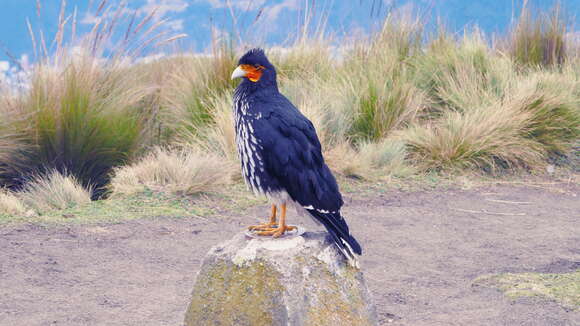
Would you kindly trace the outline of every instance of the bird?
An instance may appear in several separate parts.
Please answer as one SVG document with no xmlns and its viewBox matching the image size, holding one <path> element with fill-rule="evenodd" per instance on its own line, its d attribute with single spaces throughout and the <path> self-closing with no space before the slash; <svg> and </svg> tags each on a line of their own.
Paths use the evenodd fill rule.
<svg viewBox="0 0 580 326">
<path fill-rule="evenodd" d="M 269 61 L 263 49 L 254 47 L 239 58 L 238 65 L 232 73 L 231 79 L 242 78 L 233 95 L 233 112 L 235 128 L 235 139 L 245 184 L 257 195 L 266 196 L 271 204 L 270 220 L 265 223 L 248 227 L 258 235 L 277 238 L 297 227 L 286 224 L 286 206 L 294 207 L 300 215 L 310 216 L 316 222 L 324 226 L 336 246 L 345 257 L 351 266 L 359 267 L 357 255 L 362 255 L 362 249 L 356 239 L 351 235 L 346 221 L 342 216 L 340 210 L 343 205 L 343 200 L 335 178 L 324 160 L 321 145 L 313 123 L 300 112 L 278 89 L 276 68 Z M 279 221 L 275 220 L 279 210 Z"/>
</svg>

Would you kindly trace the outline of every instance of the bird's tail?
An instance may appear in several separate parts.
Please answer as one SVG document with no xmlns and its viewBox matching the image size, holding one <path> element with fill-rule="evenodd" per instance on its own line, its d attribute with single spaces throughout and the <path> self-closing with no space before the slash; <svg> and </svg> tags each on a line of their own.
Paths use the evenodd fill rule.
<svg viewBox="0 0 580 326">
<path fill-rule="evenodd" d="M 362 251 L 361 247 L 357 241 L 349 232 L 348 226 L 340 214 L 340 212 L 332 213 L 323 213 L 316 210 L 308 210 L 309 213 L 319 222 L 324 225 L 337 247 L 347 259 L 350 265 L 356 268 L 360 268 L 356 255 L 361 255 Z"/>
</svg>

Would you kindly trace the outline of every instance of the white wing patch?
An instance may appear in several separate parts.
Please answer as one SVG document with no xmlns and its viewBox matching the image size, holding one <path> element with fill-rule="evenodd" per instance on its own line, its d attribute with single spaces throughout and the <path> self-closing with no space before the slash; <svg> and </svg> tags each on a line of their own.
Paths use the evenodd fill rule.
<svg viewBox="0 0 580 326">
<path fill-rule="evenodd" d="M 309 205 L 307 206 L 303 206 L 304 209 L 311 210 L 315 210 L 323 214 L 335 214 L 339 212 L 337 211 L 332 211 L 321 209 L 315 209 L 313 205 Z"/>
</svg>

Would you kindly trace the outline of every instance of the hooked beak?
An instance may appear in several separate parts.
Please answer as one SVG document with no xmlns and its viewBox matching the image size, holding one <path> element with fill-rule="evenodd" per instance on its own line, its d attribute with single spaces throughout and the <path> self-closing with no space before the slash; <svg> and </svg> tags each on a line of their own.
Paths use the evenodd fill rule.
<svg viewBox="0 0 580 326">
<path fill-rule="evenodd" d="M 233 72 L 231 76 L 231 78 L 232 80 L 237 78 L 244 77 L 246 76 L 247 72 L 242 69 L 241 66 L 238 66 Z"/>
</svg>

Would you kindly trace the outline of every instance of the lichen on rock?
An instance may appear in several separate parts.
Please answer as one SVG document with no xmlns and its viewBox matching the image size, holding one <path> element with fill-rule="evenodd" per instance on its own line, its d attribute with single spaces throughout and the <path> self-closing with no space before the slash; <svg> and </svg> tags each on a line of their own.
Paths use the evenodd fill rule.
<svg viewBox="0 0 580 326">
<path fill-rule="evenodd" d="M 186 325 L 273 325 L 273 316 L 277 314 L 285 315 L 280 300 L 283 288 L 279 282 L 279 276 L 275 270 L 265 262 L 254 260 L 253 262 L 242 267 L 224 262 L 216 262 L 212 265 L 208 265 L 206 270 L 200 273 L 194 289 L 191 304 L 186 317 Z"/>
<path fill-rule="evenodd" d="M 341 255 L 324 233 L 306 233 L 300 237 L 288 239 L 250 239 L 241 234 L 226 242 L 211 249 L 204 261 L 195 283 L 189 308 L 186 314 L 185 326 L 214 325 L 258 326 L 263 325 L 312 325 L 321 326 L 354 325 L 359 326 L 376 325 L 376 314 L 361 271 L 348 265 L 345 258 Z"/>
</svg>

